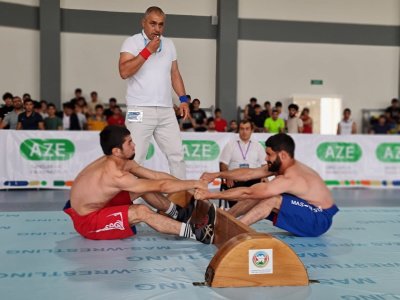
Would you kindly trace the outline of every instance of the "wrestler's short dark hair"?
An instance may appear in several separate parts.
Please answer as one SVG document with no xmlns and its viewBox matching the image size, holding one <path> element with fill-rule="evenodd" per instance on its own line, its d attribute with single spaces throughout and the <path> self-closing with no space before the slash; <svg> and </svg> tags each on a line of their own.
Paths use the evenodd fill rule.
<svg viewBox="0 0 400 300">
<path fill-rule="evenodd" d="M 291 136 L 288 135 L 284 133 L 279 133 L 270 137 L 266 140 L 265 144 L 267 148 L 271 148 L 274 152 L 286 151 L 292 159 L 293 158 L 294 158 L 295 145 L 294 141 Z"/>
<path fill-rule="evenodd" d="M 113 125 L 109 125 L 104 128 L 100 133 L 100 144 L 105 155 L 110 155 L 112 154 L 112 150 L 113 148 L 117 148 L 122 149 L 122 145 L 124 142 L 126 137 L 130 135 L 130 131 L 125 127 Z"/>
</svg>

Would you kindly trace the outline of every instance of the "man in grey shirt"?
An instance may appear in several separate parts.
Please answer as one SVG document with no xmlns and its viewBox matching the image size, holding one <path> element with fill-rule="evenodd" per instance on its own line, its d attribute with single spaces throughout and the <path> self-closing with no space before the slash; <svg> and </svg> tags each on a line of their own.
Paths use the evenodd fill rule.
<svg viewBox="0 0 400 300">
<path fill-rule="evenodd" d="M 18 122 L 18 115 L 23 112 L 24 112 L 22 100 L 19 96 L 14 96 L 13 99 L 13 105 L 14 109 L 6 115 L 0 124 L 0 129 L 4 129 L 5 127 L 9 126 L 9 129 L 16 129 Z"/>
</svg>

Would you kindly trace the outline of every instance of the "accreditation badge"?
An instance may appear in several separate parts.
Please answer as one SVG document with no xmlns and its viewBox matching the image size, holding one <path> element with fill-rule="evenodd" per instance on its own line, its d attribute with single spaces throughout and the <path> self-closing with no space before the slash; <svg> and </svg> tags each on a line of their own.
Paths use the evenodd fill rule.
<svg viewBox="0 0 400 300">
<path fill-rule="evenodd" d="M 143 120 L 143 111 L 141 110 L 128 110 L 126 117 L 127 121 L 130 122 L 137 123 L 141 123 Z"/>
</svg>

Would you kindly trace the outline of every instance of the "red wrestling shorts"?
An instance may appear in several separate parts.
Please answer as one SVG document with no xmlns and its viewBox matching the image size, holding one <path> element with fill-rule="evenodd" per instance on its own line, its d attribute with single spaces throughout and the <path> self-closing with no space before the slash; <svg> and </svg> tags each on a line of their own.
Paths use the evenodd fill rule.
<svg viewBox="0 0 400 300">
<path fill-rule="evenodd" d="M 129 207 L 132 203 L 130 199 L 129 192 L 122 191 L 109 201 L 107 205 L 101 209 L 83 216 L 79 215 L 70 205 L 70 201 L 67 201 L 64 210 L 71 218 L 77 232 L 87 239 L 100 240 L 123 239 L 132 236 L 136 234 L 136 230 L 135 226 L 130 226 L 128 218 L 128 211 Z"/>
</svg>

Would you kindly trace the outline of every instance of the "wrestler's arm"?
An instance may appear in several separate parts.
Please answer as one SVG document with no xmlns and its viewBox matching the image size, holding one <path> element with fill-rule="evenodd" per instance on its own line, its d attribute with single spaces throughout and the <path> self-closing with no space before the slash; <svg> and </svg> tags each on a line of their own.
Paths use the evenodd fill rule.
<svg viewBox="0 0 400 300">
<path fill-rule="evenodd" d="M 267 165 L 264 165 L 258 168 L 240 168 L 232 170 L 218 172 L 210 173 L 202 173 L 201 179 L 211 182 L 213 179 L 218 178 L 237 181 L 247 181 L 251 180 L 270 176 L 275 174 L 267 170 L 269 169 Z"/>
<path fill-rule="evenodd" d="M 177 178 L 169 174 L 164 172 L 156 171 L 149 169 L 139 165 L 138 163 L 133 160 L 127 162 L 124 169 L 129 172 L 138 177 L 144 179 L 150 179 L 154 180 L 165 179 L 177 179 Z"/>
<path fill-rule="evenodd" d="M 135 177 L 131 174 L 127 172 L 123 172 L 113 177 L 113 184 L 116 188 L 134 193 L 141 194 L 149 192 L 173 193 L 177 192 L 192 189 L 199 188 L 206 189 L 206 183 L 199 180 L 188 180 L 166 179 L 157 180 L 145 179 L 139 179 Z"/>
<path fill-rule="evenodd" d="M 279 195 L 290 190 L 291 187 L 294 183 L 292 179 L 282 176 L 280 176 L 275 179 L 269 182 L 264 182 L 253 185 L 249 187 L 240 187 L 222 191 L 218 192 L 211 192 L 207 190 L 201 189 L 196 190 L 195 195 L 196 200 L 220 199 L 233 200 L 239 201 L 248 200 L 263 200 L 276 195 Z"/>
<path fill-rule="evenodd" d="M 171 76 L 172 86 L 175 92 L 179 97 L 185 95 L 186 95 L 186 93 L 183 80 L 179 70 L 177 60 L 176 60 L 172 62 L 171 72 Z M 179 107 L 181 115 L 184 119 L 188 118 L 189 112 L 189 108 L 188 103 L 181 103 Z"/>
</svg>

